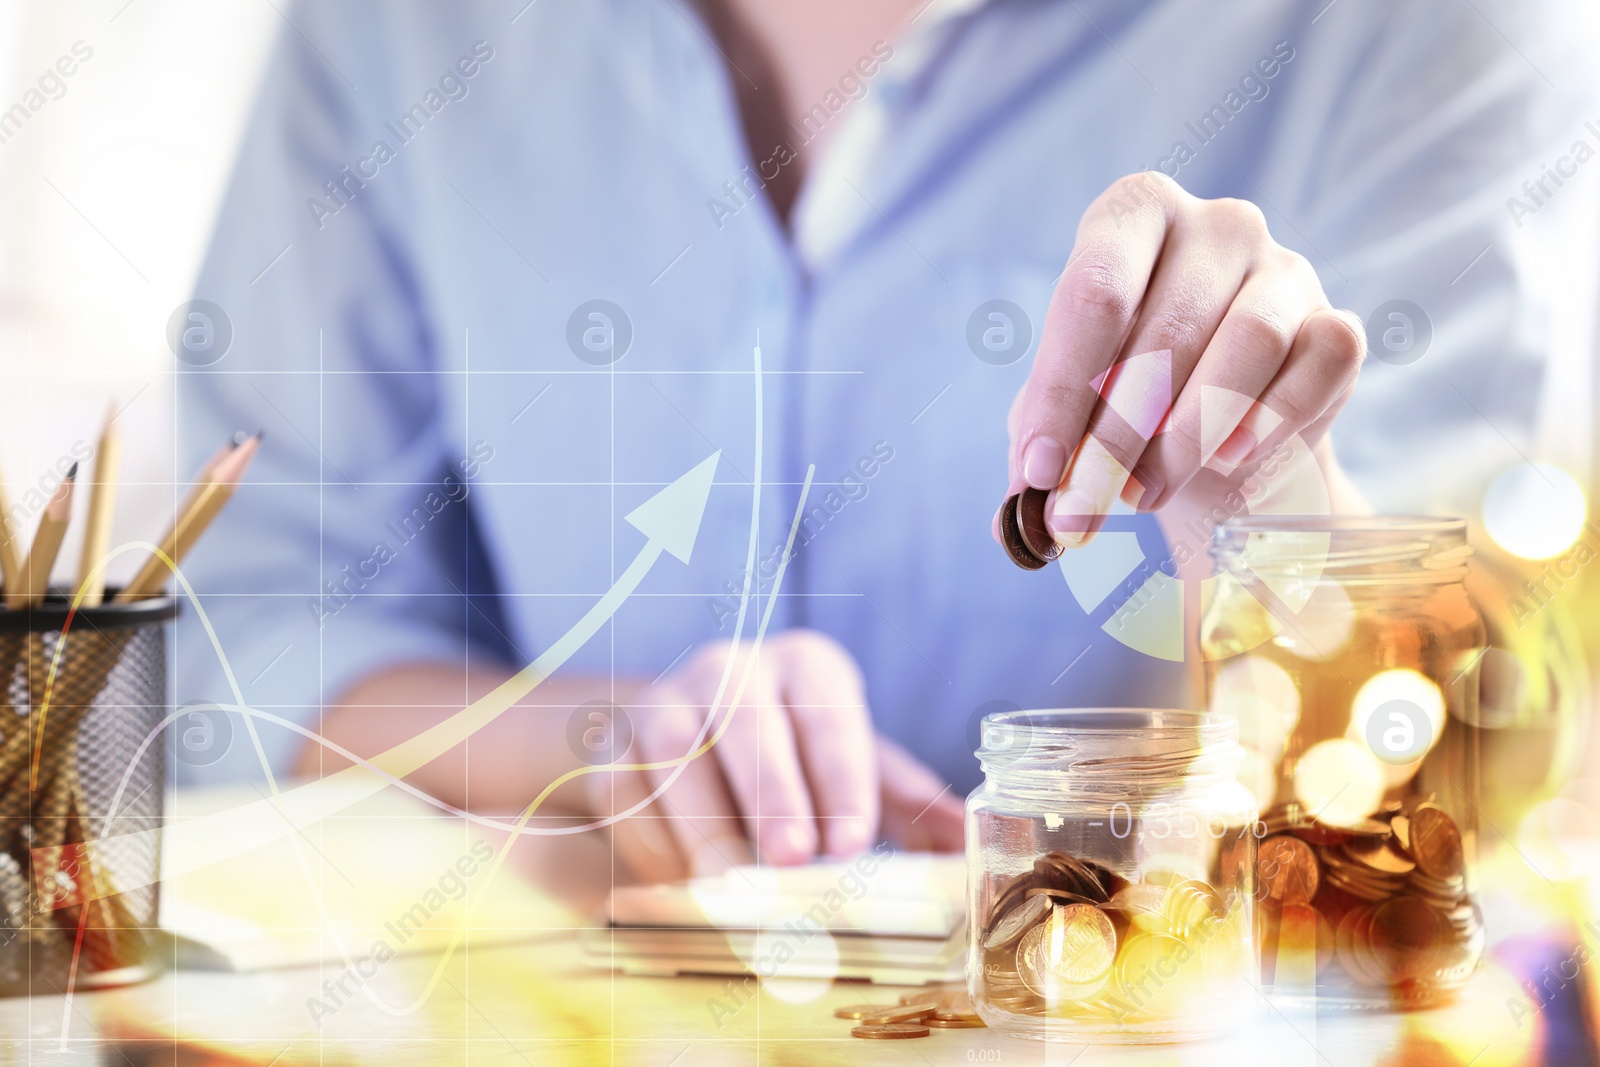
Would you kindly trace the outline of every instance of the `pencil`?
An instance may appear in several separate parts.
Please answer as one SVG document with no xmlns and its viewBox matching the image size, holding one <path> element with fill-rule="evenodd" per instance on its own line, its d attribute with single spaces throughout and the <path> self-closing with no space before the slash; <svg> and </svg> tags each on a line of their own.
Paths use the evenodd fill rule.
<svg viewBox="0 0 1600 1067">
<path fill-rule="evenodd" d="M 9 495 L 6 489 L 4 473 L 0 469 L 0 595 L 7 595 L 16 588 L 21 579 L 21 563 L 16 542 L 21 533 L 12 529 L 10 516 L 11 506 Z"/>
<path fill-rule="evenodd" d="M 6 599 L 7 606 L 13 608 L 26 607 L 41 601 L 47 593 L 49 578 L 60 549 L 70 518 L 72 496 L 78 464 L 74 463 L 60 486 L 46 505 L 22 570 L 22 580 Z"/>
<path fill-rule="evenodd" d="M 229 500 L 260 445 L 261 435 L 257 434 L 230 451 L 213 465 L 187 501 L 161 543 L 161 550 L 175 565 L 179 565 L 198 538 Z M 171 573 L 168 565 L 159 555 L 152 553 L 133 580 L 113 600 L 120 603 L 159 595 Z"/>
<path fill-rule="evenodd" d="M 78 585 L 82 606 L 97 606 L 103 601 L 104 574 L 100 567 L 109 552 L 121 457 L 121 434 L 114 402 L 108 412 L 96 452 L 96 460 L 79 570 Z"/>
</svg>

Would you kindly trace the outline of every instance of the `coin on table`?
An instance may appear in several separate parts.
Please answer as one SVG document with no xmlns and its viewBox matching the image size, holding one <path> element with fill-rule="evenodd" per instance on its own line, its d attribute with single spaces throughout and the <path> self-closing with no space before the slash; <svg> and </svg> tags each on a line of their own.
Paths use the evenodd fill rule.
<svg viewBox="0 0 1600 1067">
<path fill-rule="evenodd" d="M 853 1027 L 851 1033 L 853 1037 L 867 1039 L 888 1040 L 920 1038 L 929 1036 L 931 1032 L 928 1026 L 914 1023 L 889 1023 L 885 1024 L 870 1024 Z"/>
<path fill-rule="evenodd" d="M 987 1026 L 978 1015 L 960 1016 L 935 1014 L 924 1020 L 923 1025 L 933 1028 L 942 1029 L 982 1028 Z"/>
<path fill-rule="evenodd" d="M 1003 504 L 1000 513 L 1001 541 L 1013 563 L 1022 568 L 1030 570 L 1038 570 L 1046 566 L 1048 561 L 1042 559 L 1030 550 L 1019 526 L 1018 509 L 1020 494 L 1011 497 Z"/>
<path fill-rule="evenodd" d="M 1320 883 L 1320 867 L 1311 846 L 1298 838 L 1290 835 L 1280 835 L 1266 840 L 1259 846 L 1257 867 L 1259 880 L 1264 885 L 1268 899 L 1283 903 L 1307 903 L 1315 896 Z"/>
<path fill-rule="evenodd" d="M 1053 905 L 1050 897 L 1046 895 L 1028 896 L 1022 903 L 1014 907 L 999 918 L 983 941 L 983 948 L 991 950 L 1000 950 L 1012 944 L 1024 935 L 1027 931 L 1047 918 Z"/>
<path fill-rule="evenodd" d="M 919 1002 L 884 1008 L 861 1017 L 863 1022 L 871 1024 L 886 1024 L 906 1022 L 919 1019 L 937 1010 L 939 1006 L 937 999 L 929 998 Z"/>
<path fill-rule="evenodd" d="M 1465 871 L 1463 845 L 1459 829 L 1452 818 L 1438 806 L 1423 804 L 1410 813 L 1410 836 L 1417 867 L 1434 879 L 1451 880 L 1464 876 Z"/>
<path fill-rule="evenodd" d="M 889 1005 L 859 1004 L 837 1008 L 834 1012 L 834 1017 L 842 1019 L 857 1020 L 877 1015 L 890 1009 Z"/>
<path fill-rule="evenodd" d="M 1023 543 L 1033 555 L 1047 562 L 1054 560 L 1062 554 L 1064 547 L 1055 541 L 1046 523 L 1046 509 L 1048 491 L 1029 487 L 1016 496 L 1017 525 Z"/>
<path fill-rule="evenodd" d="M 974 1015 L 974 1007 L 969 992 L 964 988 L 943 992 L 939 998 L 939 1008 L 935 1015 L 956 1015 L 967 1016 Z"/>
</svg>

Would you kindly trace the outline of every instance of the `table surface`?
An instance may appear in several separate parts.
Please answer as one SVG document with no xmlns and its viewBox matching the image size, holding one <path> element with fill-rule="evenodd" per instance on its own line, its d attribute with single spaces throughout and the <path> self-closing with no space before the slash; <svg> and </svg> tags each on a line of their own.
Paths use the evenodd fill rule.
<svg viewBox="0 0 1600 1067">
<path fill-rule="evenodd" d="M 1369 1064 L 1450 1063 L 1480 1067 L 1523 1062 L 1541 1032 L 1543 1017 L 1521 1018 L 1507 1006 L 1519 993 L 1510 974 L 1491 965 L 1482 970 L 1454 1006 L 1409 1015 L 1282 1012 L 1258 996 L 1252 1023 L 1229 1039 L 1181 1045 L 1097 1046 L 1007 1038 L 989 1029 L 937 1030 L 927 1039 L 871 1042 L 850 1037 L 851 1023 L 832 1017 L 835 1007 L 864 1002 L 893 1003 L 907 990 L 846 982 L 737 991 L 725 977 L 638 978 L 592 969 L 582 963 L 577 930 L 560 928 L 524 943 L 486 948 L 468 943 L 452 957 L 401 955 L 377 967 L 362 989 L 347 979 L 344 996 L 331 987 L 343 971 L 334 965 L 253 973 L 170 971 L 143 985 L 67 998 L 50 996 L 0 1001 L 0 1037 L 8 1063 L 183 1064 L 211 1063 L 308 1064 L 604 1064 L 688 1067 L 701 1064 L 1029 1064 L 1092 1067 L 1096 1064 L 1201 1064 L 1363 1067 Z M 558 844 L 529 848 L 519 863 L 525 874 L 555 890 L 605 885 L 590 868 L 609 859 L 570 839 L 544 839 Z M 594 914 L 592 891 L 568 896 L 584 913 Z"/>
</svg>

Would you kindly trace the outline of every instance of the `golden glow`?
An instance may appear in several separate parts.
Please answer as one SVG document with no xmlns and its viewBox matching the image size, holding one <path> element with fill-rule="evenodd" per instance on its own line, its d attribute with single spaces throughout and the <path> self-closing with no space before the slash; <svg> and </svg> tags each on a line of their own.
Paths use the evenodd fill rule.
<svg viewBox="0 0 1600 1067">
<path fill-rule="evenodd" d="M 1575 479 L 1561 468 L 1541 463 L 1525 463 L 1505 471 L 1494 480 L 1485 494 L 1482 518 L 1490 537 L 1510 554 L 1529 560 L 1547 559 L 1562 553 L 1574 544 L 1582 531 L 1587 509 L 1585 494 Z"/>
<path fill-rule="evenodd" d="M 1213 686 L 1212 711 L 1234 717 L 1239 722 L 1239 739 L 1241 744 L 1260 753 L 1268 760 L 1276 761 L 1299 720 L 1301 706 L 1299 692 L 1287 671 L 1269 659 L 1252 655 L 1241 657 L 1228 663 L 1218 672 Z"/>
<path fill-rule="evenodd" d="M 1378 762 L 1363 745 L 1341 738 L 1322 741 L 1310 747 L 1297 762 L 1293 776 L 1294 794 L 1303 807 L 1320 821 L 1331 826 L 1350 826 L 1367 817 L 1380 806 L 1384 791 L 1384 778 Z"/>
<path fill-rule="evenodd" d="M 1283 619 L 1284 629 L 1277 642 L 1299 658 L 1311 661 L 1325 661 L 1335 659 L 1345 650 L 1354 629 L 1354 609 L 1348 595 L 1337 582 L 1327 581 L 1317 584 L 1299 613 Z"/>
<path fill-rule="evenodd" d="M 1519 825 L 1516 836 L 1518 847 L 1525 860 L 1538 874 L 1553 881 L 1566 881 L 1600 872 L 1600 821 L 1593 810 L 1580 802 L 1564 797 L 1556 797 L 1536 805 L 1528 811 Z"/>
<path fill-rule="evenodd" d="M 1414 776 L 1423 758 L 1442 738 L 1447 715 L 1444 697 L 1435 681 L 1412 669 L 1404 668 L 1379 672 L 1365 682 L 1352 700 L 1351 719 L 1345 735 L 1349 741 L 1364 746 L 1377 755 L 1386 785 L 1393 787 L 1404 783 Z M 1391 754 L 1407 750 L 1415 754 L 1415 759 L 1404 760 Z"/>
</svg>

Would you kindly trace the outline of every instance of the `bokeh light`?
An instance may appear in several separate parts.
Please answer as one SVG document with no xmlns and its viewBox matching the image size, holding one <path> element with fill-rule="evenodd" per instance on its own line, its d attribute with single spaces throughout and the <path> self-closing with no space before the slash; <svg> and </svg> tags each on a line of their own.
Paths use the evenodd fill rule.
<svg viewBox="0 0 1600 1067">
<path fill-rule="evenodd" d="M 1385 781 L 1379 763 L 1364 745 L 1340 738 L 1321 741 L 1307 749 L 1296 764 L 1293 775 L 1294 792 L 1301 805 L 1320 822 L 1332 826 L 1352 826 L 1371 815 L 1379 806 L 1384 795 Z"/>
<path fill-rule="evenodd" d="M 1351 719 L 1345 735 L 1349 741 L 1363 746 L 1378 758 L 1386 785 L 1391 787 L 1404 783 L 1416 773 L 1422 759 L 1442 738 L 1447 715 L 1443 693 L 1433 680 L 1412 669 L 1390 669 L 1375 674 L 1363 684 L 1352 701 Z"/>
<path fill-rule="evenodd" d="M 1277 759 L 1298 722 L 1301 708 L 1300 696 L 1294 681 L 1284 668 L 1264 657 L 1250 655 L 1239 657 L 1219 669 L 1213 687 L 1211 710 L 1234 718 L 1239 723 L 1239 743 L 1262 753 L 1270 761 Z"/>
<path fill-rule="evenodd" d="M 1600 872 L 1600 819 L 1588 806 L 1567 797 L 1556 797 L 1533 806 L 1519 824 L 1516 836 L 1518 847 L 1527 863 L 1543 876 L 1553 881 L 1563 881 Z"/>
<path fill-rule="evenodd" d="M 1542 463 L 1525 463 L 1505 471 L 1494 480 L 1486 492 L 1483 509 L 1483 520 L 1490 537 L 1509 553 L 1525 559 L 1538 560 L 1551 558 L 1571 547 L 1580 535 L 1586 516 L 1586 496 L 1576 480 L 1561 468 Z"/>
</svg>

